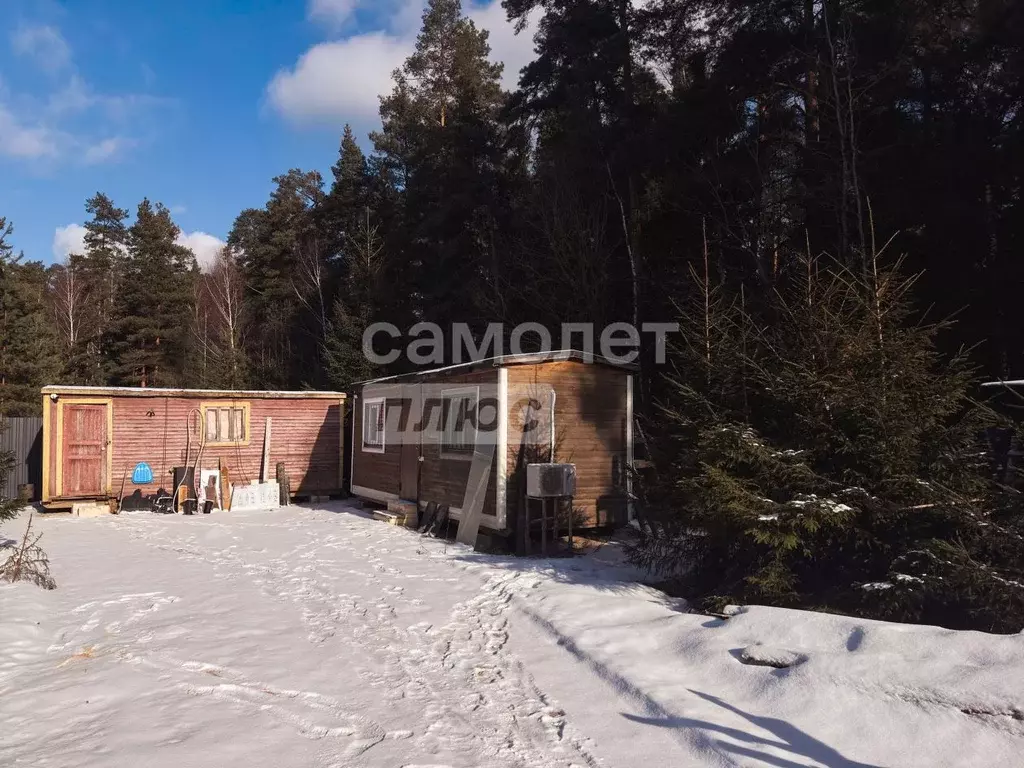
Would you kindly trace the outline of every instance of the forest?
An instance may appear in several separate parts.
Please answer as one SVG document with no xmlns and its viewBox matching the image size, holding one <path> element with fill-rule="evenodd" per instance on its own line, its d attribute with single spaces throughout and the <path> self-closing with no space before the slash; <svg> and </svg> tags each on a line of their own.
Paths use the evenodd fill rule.
<svg viewBox="0 0 1024 768">
<path fill-rule="evenodd" d="M 362 330 L 378 320 L 399 326 L 539 322 L 557 332 L 563 323 L 679 322 L 666 366 L 643 347 L 636 408 L 646 425 L 655 472 L 640 479 L 648 520 L 634 557 L 710 603 L 747 599 L 1014 632 L 1024 623 L 1024 524 L 1018 495 L 978 451 L 978 435 L 1008 418 L 981 400 L 980 380 L 1024 377 L 1024 114 L 1024 5 L 1002 0 L 503 0 L 510 20 L 540 14 L 533 59 L 511 93 L 500 87 L 501 65 L 490 62 L 487 32 L 468 21 L 458 0 L 430 0 L 416 46 L 380 100 L 380 127 L 363 142 L 345 125 L 329 179 L 314 170 L 282 169 L 264 206 L 240 211 L 216 263 L 201 272 L 165 206 L 143 199 L 132 212 L 100 191 L 86 202 L 86 249 L 51 267 L 13 250 L 12 221 L 0 222 L 0 408 L 9 415 L 37 413 L 43 383 L 281 389 L 338 388 L 383 372 L 362 355 Z"/>
</svg>

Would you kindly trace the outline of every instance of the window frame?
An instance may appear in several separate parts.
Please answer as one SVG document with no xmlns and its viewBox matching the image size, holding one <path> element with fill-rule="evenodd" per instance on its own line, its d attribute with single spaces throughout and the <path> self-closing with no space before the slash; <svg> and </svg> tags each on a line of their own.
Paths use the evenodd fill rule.
<svg viewBox="0 0 1024 768">
<path fill-rule="evenodd" d="M 362 403 L 361 439 L 360 443 L 362 452 L 382 454 L 386 452 L 386 411 L 387 397 L 375 397 L 373 398 L 365 398 Z M 376 405 L 380 407 L 380 411 L 383 417 L 383 424 L 380 430 L 380 445 L 367 443 L 367 427 L 370 421 L 367 414 L 369 408 Z"/>
<path fill-rule="evenodd" d="M 248 446 L 251 441 L 251 401 L 224 400 L 222 401 L 208 401 L 200 404 L 201 422 L 201 434 L 202 444 L 206 447 L 217 447 Z M 212 410 L 217 411 L 225 409 L 242 410 L 242 423 L 244 435 L 244 440 L 207 440 L 207 413 Z"/>
<path fill-rule="evenodd" d="M 447 423 L 443 423 L 439 432 L 439 453 L 441 458 L 454 460 L 471 461 L 476 450 L 478 438 L 477 429 L 474 424 L 472 434 L 472 443 L 455 448 L 452 444 L 446 442 L 447 435 L 445 427 Z M 443 413 L 449 412 L 445 407 L 448 401 L 456 398 L 463 399 L 468 395 L 478 410 L 479 408 L 479 386 L 464 386 L 441 390 L 441 396 Z"/>
</svg>

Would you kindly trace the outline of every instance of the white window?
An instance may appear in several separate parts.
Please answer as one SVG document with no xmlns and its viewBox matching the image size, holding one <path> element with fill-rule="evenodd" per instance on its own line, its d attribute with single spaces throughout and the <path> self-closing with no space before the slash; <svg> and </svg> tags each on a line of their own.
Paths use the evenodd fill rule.
<svg viewBox="0 0 1024 768">
<path fill-rule="evenodd" d="M 382 398 L 364 400 L 363 407 L 362 438 L 362 450 L 366 452 L 384 453 L 385 447 L 385 422 L 386 400 Z"/>
<path fill-rule="evenodd" d="M 452 458 L 471 457 L 476 443 L 476 428 L 478 396 L 478 389 L 474 387 L 442 391 L 443 411 L 443 420 L 441 442 L 441 454 Z"/>
<path fill-rule="evenodd" d="M 205 444 L 210 445 L 249 444 L 249 403 L 235 403 L 231 404 L 213 403 L 202 404 L 201 410 L 203 414 Z"/>
</svg>

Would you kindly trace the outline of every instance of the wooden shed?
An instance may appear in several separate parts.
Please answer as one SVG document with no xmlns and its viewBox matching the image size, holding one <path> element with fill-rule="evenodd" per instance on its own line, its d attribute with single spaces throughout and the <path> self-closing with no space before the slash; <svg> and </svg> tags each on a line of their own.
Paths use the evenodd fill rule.
<svg viewBox="0 0 1024 768">
<path fill-rule="evenodd" d="M 496 410 L 492 435 L 496 455 L 487 482 L 480 527 L 497 533 L 510 529 L 524 487 L 525 463 L 550 460 L 554 441 L 554 460 L 577 465 L 577 491 L 572 505 L 585 527 L 626 523 L 632 512 L 628 499 L 633 451 L 633 367 L 577 352 L 561 352 L 508 356 L 364 382 L 355 386 L 350 477 L 352 494 L 382 503 L 415 502 L 421 510 L 430 502 L 449 505 L 452 517 L 460 520 L 474 451 L 481 436 L 453 440 L 448 429 L 416 432 L 410 425 L 428 420 L 431 399 L 438 414 L 457 412 L 460 402 L 493 403 Z"/>
<path fill-rule="evenodd" d="M 267 420 L 271 419 L 270 468 L 283 461 L 287 470 L 293 495 L 328 495 L 342 492 L 343 480 L 344 393 L 315 391 L 234 391 L 112 387 L 47 386 L 42 389 L 43 425 L 43 450 L 42 503 L 49 508 L 70 507 L 74 501 L 117 498 L 126 475 L 126 494 L 139 489 L 144 497 L 172 487 L 174 467 L 193 466 L 202 445 L 198 469 L 225 468 L 233 483 L 252 482 L 260 478 Z M 144 461 L 152 471 L 152 482 L 132 484 L 133 470 Z"/>
</svg>

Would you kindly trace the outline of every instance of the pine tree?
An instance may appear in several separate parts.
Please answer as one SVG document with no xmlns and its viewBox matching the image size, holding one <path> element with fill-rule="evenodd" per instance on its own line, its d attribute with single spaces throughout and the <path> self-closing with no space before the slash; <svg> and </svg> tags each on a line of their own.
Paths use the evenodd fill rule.
<svg viewBox="0 0 1024 768">
<path fill-rule="evenodd" d="M 963 355 L 946 360 L 935 348 L 945 324 L 922 325 L 912 322 L 911 279 L 902 278 L 896 268 L 865 276 L 842 265 L 807 259 L 806 270 L 785 276 L 765 307 L 753 307 L 724 287 L 684 306 L 670 394 L 663 405 L 662 482 L 654 494 L 656 523 L 634 555 L 646 565 L 684 579 L 689 589 L 713 602 L 751 600 L 852 611 L 872 616 L 1002 631 L 1018 626 L 1024 615 L 1024 544 L 1020 513 L 992 479 L 979 443 L 982 429 L 996 417 L 969 397 L 974 372 Z"/>
<path fill-rule="evenodd" d="M 462 15 L 460 0 L 431 0 L 426 9 L 414 52 L 394 75 L 395 88 L 381 103 L 382 130 L 372 135 L 382 170 L 402 191 L 400 226 L 402 237 L 393 239 L 396 261 L 405 265 L 410 283 L 408 293 L 416 298 L 418 316 L 444 325 L 458 321 L 480 320 L 480 297 L 491 269 L 487 239 L 499 202 L 499 177 L 505 159 L 498 116 L 505 99 L 499 83 L 502 65 L 489 62 L 488 34 Z"/>
<path fill-rule="evenodd" d="M 118 384 L 156 387 L 178 385 L 181 380 L 188 352 L 185 333 L 192 306 L 193 295 L 192 284 L 198 272 L 193 253 L 175 242 L 180 232 L 164 205 L 144 199 L 138 206 L 136 220 L 129 231 L 128 256 L 124 264 L 123 282 L 117 297 L 115 323 L 109 337 L 115 362 L 114 377 Z"/>
</svg>

